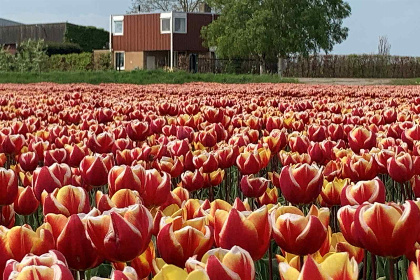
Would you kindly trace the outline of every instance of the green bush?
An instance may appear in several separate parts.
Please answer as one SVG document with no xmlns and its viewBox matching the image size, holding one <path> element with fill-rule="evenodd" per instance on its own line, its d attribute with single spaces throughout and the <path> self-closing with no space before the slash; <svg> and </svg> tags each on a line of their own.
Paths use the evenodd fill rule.
<svg viewBox="0 0 420 280">
<path fill-rule="evenodd" d="M 102 29 L 99 29 L 95 27 L 85 26 L 79 26 L 71 24 L 67 24 L 65 35 L 65 42 L 78 44 L 81 48 L 83 52 L 91 52 L 95 49 L 105 49 L 109 41 L 109 32 Z"/>
<path fill-rule="evenodd" d="M 71 43 L 67 42 L 63 43 L 51 42 L 47 42 L 46 47 L 46 53 L 48 56 L 60 54 L 82 53 L 82 49 L 79 45 L 75 43 Z"/>
<path fill-rule="evenodd" d="M 2 45 L 0 45 L 0 71 L 5 72 L 13 71 L 14 69 L 14 55 L 13 55 Z"/>
<path fill-rule="evenodd" d="M 111 70 L 112 68 L 112 59 L 110 51 L 109 53 L 103 53 L 99 54 L 97 58 L 94 62 L 94 69 L 97 70 Z"/>
<path fill-rule="evenodd" d="M 93 55 L 90 53 L 82 53 L 78 54 L 54 55 L 53 54 L 49 59 L 48 71 L 84 71 L 93 69 Z"/>
<path fill-rule="evenodd" d="M 12 71 L 29 72 L 40 72 L 44 69 L 46 61 L 47 61 L 48 57 L 45 52 L 45 45 L 43 40 L 39 40 L 37 41 L 29 39 L 29 40 L 22 42 L 19 46 L 16 54 L 11 62 L 13 63 Z"/>
</svg>

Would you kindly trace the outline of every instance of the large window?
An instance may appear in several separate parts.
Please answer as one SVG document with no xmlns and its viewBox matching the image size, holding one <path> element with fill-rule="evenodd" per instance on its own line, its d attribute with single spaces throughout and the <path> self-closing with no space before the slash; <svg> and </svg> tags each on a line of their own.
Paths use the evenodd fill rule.
<svg viewBox="0 0 420 280">
<path fill-rule="evenodd" d="M 117 70 L 124 70 L 125 68 L 125 53 L 123 52 L 116 52 L 115 55 L 115 66 Z"/>
<path fill-rule="evenodd" d="M 112 31 L 114 35 L 123 35 L 124 29 L 124 25 L 123 21 L 124 17 L 122 16 L 114 16 L 113 18 L 112 25 L 113 29 Z"/>
<path fill-rule="evenodd" d="M 186 33 L 186 18 L 182 18 L 176 17 L 175 20 L 175 25 L 174 32 L 179 33 Z"/>
<path fill-rule="evenodd" d="M 170 23 L 171 19 L 169 18 L 161 18 L 161 33 L 167 33 L 171 32 L 171 21 Z"/>
</svg>

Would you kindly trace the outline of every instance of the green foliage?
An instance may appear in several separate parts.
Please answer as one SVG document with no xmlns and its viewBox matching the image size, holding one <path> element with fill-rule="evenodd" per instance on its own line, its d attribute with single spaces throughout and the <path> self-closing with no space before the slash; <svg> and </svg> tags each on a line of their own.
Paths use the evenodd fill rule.
<svg viewBox="0 0 420 280">
<path fill-rule="evenodd" d="M 350 15 L 350 6 L 342 0 L 208 0 L 209 4 L 221 12 L 219 17 L 212 23 L 202 29 L 202 36 L 207 46 L 217 46 L 217 52 L 220 57 L 227 58 L 241 58 L 256 57 L 263 61 L 271 58 L 282 57 L 292 54 L 300 53 L 305 55 L 322 50 L 330 52 L 335 44 L 340 43 L 347 37 L 348 29 L 342 26 L 343 19 Z"/>
<path fill-rule="evenodd" d="M 296 79 L 286 78 L 281 78 L 276 75 L 246 75 L 224 74 L 194 74 L 182 71 L 172 72 L 166 72 L 162 70 L 140 70 L 131 72 L 105 71 L 97 71 L 57 72 L 25 73 L 14 73 L 0 72 L 0 83 L 32 83 L 43 82 L 66 83 L 88 83 L 92 84 L 109 83 L 140 84 L 180 84 L 192 82 L 207 82 L 230 83 L 293 83 L 298 81 Z"/>
<path fill-rule="evenodd" d="M 46 45 L 46 54 L 49 56 L 59 54 L 63 54 L 80 53 L 82 52 L 82 48 L 77 44 L 75 43 L 71 43 L 67 42 L 63 43 L 51 42 L 47 42 Z"/>
<path fill-rule="evenodd" d="M 95 49 L 104 49 L 109 41 L 109 32 L 102 29 L 99 29 L 95 27 L 85 26 L 80 26 L 71 24 L 67 24 L 65 35 L 65 43 L 73 43 L 78 44 L 81 48 L 83 52 L 91 52 Z"/>
<path fill-rule="evenodd" d="M 56 55 L 52 55 L 49 60 L 48 69 L 50 71 L 84 71 L 93 69 L 93 55 L 90 53 L 82 53 L 80 54 L 74 54 Z"/>
<path fill-rule="evenodd" d="M 108 53 L 100 53 L 96 59 L 95 57 L 94 65 L 94 69 L 97 70 L 111 70 L 112 68 L 112 57 L 110 52 Z"/>
<path fill-rule="evenodd" d="M 0 45 L 0 71 L 12 71 L 14 67 L 14 57 L 4 46 Z"/>
<path fill-rule="evenodd" d="M 30 39 L 27 41 L 25 41 L 20 44 L 17 50 L 17 53 L 12 62 L 14 67 L 11 70 L 22 72 L 38 72 L 42 71 L 43 67 L 44 67 L 47 60 L 47 56 L 45 52 L 45 45 L 43 40 L 36 41 Z"/>
</svg>

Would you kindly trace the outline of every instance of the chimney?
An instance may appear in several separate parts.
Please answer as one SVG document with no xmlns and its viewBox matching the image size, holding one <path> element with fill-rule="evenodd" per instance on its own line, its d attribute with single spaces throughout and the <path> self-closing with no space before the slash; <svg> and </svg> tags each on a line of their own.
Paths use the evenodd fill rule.
<svg viewBox="0 0 420 280">
<path fill-rule="evenodd" d="M 211 8 L 207 3 L 203 2 L 202 1 L 199 5 L 199 12 L 202 13 L 211 13 Z"/>
</svg>

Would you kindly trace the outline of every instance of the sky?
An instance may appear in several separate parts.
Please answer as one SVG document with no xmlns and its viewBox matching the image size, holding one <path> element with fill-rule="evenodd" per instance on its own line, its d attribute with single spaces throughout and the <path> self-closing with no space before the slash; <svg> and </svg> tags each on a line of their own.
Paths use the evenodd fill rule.
<svg viewBox="0 0 420 280">
<path fill-rule="evenodd" d="M 377 49 L 379 36 L 387 36 L 391 47 L 391 55 L 420 56 L 420 0 L 346 0 L 352 8 L 352 15 L 344 21 L 344 25 L 350 29 L 348 37 L 343 43 L 334 47 L 333 54 L 349 54 L 376 53 Z M 76 24 L 94 26 L 109 30 L 109 14 L 125 14 L 131 5 L 131 0 L 73 0 L 69 1 L 57 0 L 0 0 L 0 17 L 27 24 L 34 23 L 70 22 Z"/>
</svg>

